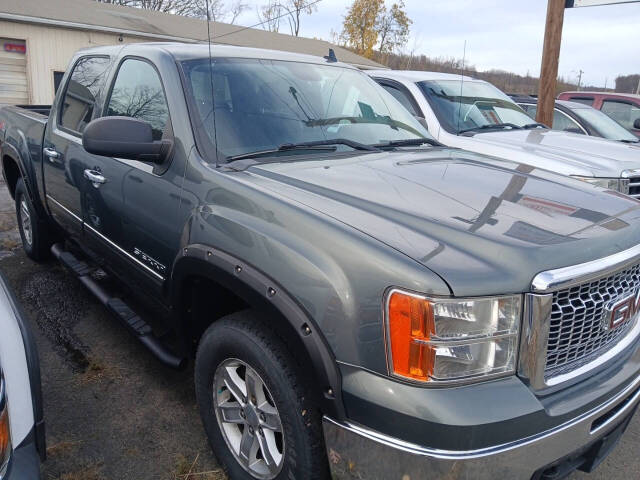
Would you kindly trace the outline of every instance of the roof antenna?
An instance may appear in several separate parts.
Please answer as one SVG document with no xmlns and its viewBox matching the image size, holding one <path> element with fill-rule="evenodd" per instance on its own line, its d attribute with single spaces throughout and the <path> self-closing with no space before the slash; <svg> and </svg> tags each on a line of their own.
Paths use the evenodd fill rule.
<svg viewBox="0 0 640 480">
<path fill-rule="evenodd" d="M 338 60 L 333 49 L 331 48 L 329 48 L 329 54 L 326 56 L 323 57 L 328 61 L 326 62 L 337 62 Z"/>
<path fill-rule="evenodd" d="M 462 114 L 462 98 L 463 92 L 464 74 L 466 54 L 466 38 L 464 42 L 463 53 L 462 66 L 461 77 L 460 90 L 459 101 L 459 105 L 457 121 L 457 125 L 456 134 L 459 134 L 460 128 L 460 118 Z"/>
<path fill-rule="evenodd" d="M 214 146 L 216 158 L 216 168 L 218 165 L 218 152 L 216 124 L 215 107 L 214 89 L 213 72 L 213 64 L 211 50 L 211 33 L 210 29 L 211 25 L 211 18 L 210 13 L 209 0 L 205 0 L 206 4 L 206 16 L 207 26 L 208 44 L 209 66 L 211 94 L 211 112 L 213 120 L 213 134 Z"/>
</svg>

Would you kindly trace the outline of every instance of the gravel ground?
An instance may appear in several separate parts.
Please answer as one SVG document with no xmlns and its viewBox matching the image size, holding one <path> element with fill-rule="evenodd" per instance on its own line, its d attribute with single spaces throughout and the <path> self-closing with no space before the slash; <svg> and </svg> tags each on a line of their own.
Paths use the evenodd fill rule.
<svg viewBox="0 0 640 480">
<path fill-rule="evenodd" d="M 41 363 L 48 450 L 48 458 L 42 468 L 44 480 L 142 480 L 151 479 L 208 480 L 225 478 L 209 449 L 200 421 L 195 400 L 192 369 L 178 373 L 163 366 L 114 320 L 107 312 L 79 283 L 56 263 L 37 264 L 26 258 L 18 244 L 20 239 L 16 233 L 14 207 L 4 185 L 0 180 L 0 266 L 24 311 L 37 339 Z M 613 454 L 591 475 L 576 473 L 570 479 L 608 480 L 640 478 L 640 413 L 633 420 L 628 430 Z"/>
</svg>

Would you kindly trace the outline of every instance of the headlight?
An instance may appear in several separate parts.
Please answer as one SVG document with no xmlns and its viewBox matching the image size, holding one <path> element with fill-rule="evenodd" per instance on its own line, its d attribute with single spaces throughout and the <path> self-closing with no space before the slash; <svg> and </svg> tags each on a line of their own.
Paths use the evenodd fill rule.
<svg viewBox="0 0 640 480">
<path fill-rule="evenodd" d="M 572 177 L 603 188 L 620 192 L 625 194 L 629 193 L 629 178 L 612 178 L 590 177 L 586 177 L 574 176 Z"/>
<path fill-rule="evenodd" d="M 390 373 L 396 376 L 432 384 L 463 381 L 472 379 L 482 380 L 499 375 L 515 373 L 521 310 L 521 295 L 462 299 L 442 298 L 430 298 L 394 289 L 387 294 L 386 307 L 387 359 Z"/>
<path fill-rule="evenodd" d="M 11 444 L 9 420 L 7 402 L 5 383 L 4 377 L 0 368 L 0 479 L 4 474 L 8 465 L 11 449 Z"/>
</svg>

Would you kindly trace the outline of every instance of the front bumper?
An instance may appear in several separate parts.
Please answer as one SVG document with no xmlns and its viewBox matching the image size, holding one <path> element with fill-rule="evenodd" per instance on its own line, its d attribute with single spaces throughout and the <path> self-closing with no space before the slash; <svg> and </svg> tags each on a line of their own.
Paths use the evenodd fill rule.
<svg viewBox="0 0 640 480">
<path fill-rule="evenodd" d="M 33 430 L 17 448 L 13 451 L 9 461 L 8 468 L 4 476 L 0 476 L 0 480 L 37 480 L 41 479 L 40 470 L 40 457 L 37 449 L 35 433 Z"/>
<path fill-rule="evenodd" d="M 341 423 L 325 417 L 323 423 L 328 456 L 334 478 L 365 478 L 369 480 L 395 478 L 399 479 L 408 478 L 414 480 L 423 478 L 452 480 L 473 478 L 479 480 L 500 478 L 527 479 L 534 478 L 547 468 L 556 465 L 563 459 L 569 461 L 604 439 L 601 450 L 606 455 L 619 436 L 610 440 L 617 433 L 621 434 L 628 420 L 640 402 L 640 376 L 607 402 L 575 418 L 547 431 L 508 443 L 476 450 L 462 451 L 440 450 L 424 447 L 384 435 L 353 423 Z"/>
</svg>

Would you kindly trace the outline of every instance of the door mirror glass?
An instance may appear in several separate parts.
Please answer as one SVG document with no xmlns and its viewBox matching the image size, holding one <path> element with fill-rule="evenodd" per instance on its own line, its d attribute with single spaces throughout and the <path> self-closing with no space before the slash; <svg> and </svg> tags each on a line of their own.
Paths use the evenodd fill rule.
<svg viewBox="0 0 640 480">
<path fill-rule="evenodd" d="M 157 163 L 162 163 L 167 156 L 173 143 L 168 140 L 153 140 L 153 128 L 150 123 L 134 118 L 122 116 L 111 116 L 96 119 L 92 121 L 85 127 L 82 138 L 83 146 L 87 152 L 97 155 L 115 157 Z"/>
</svg>

